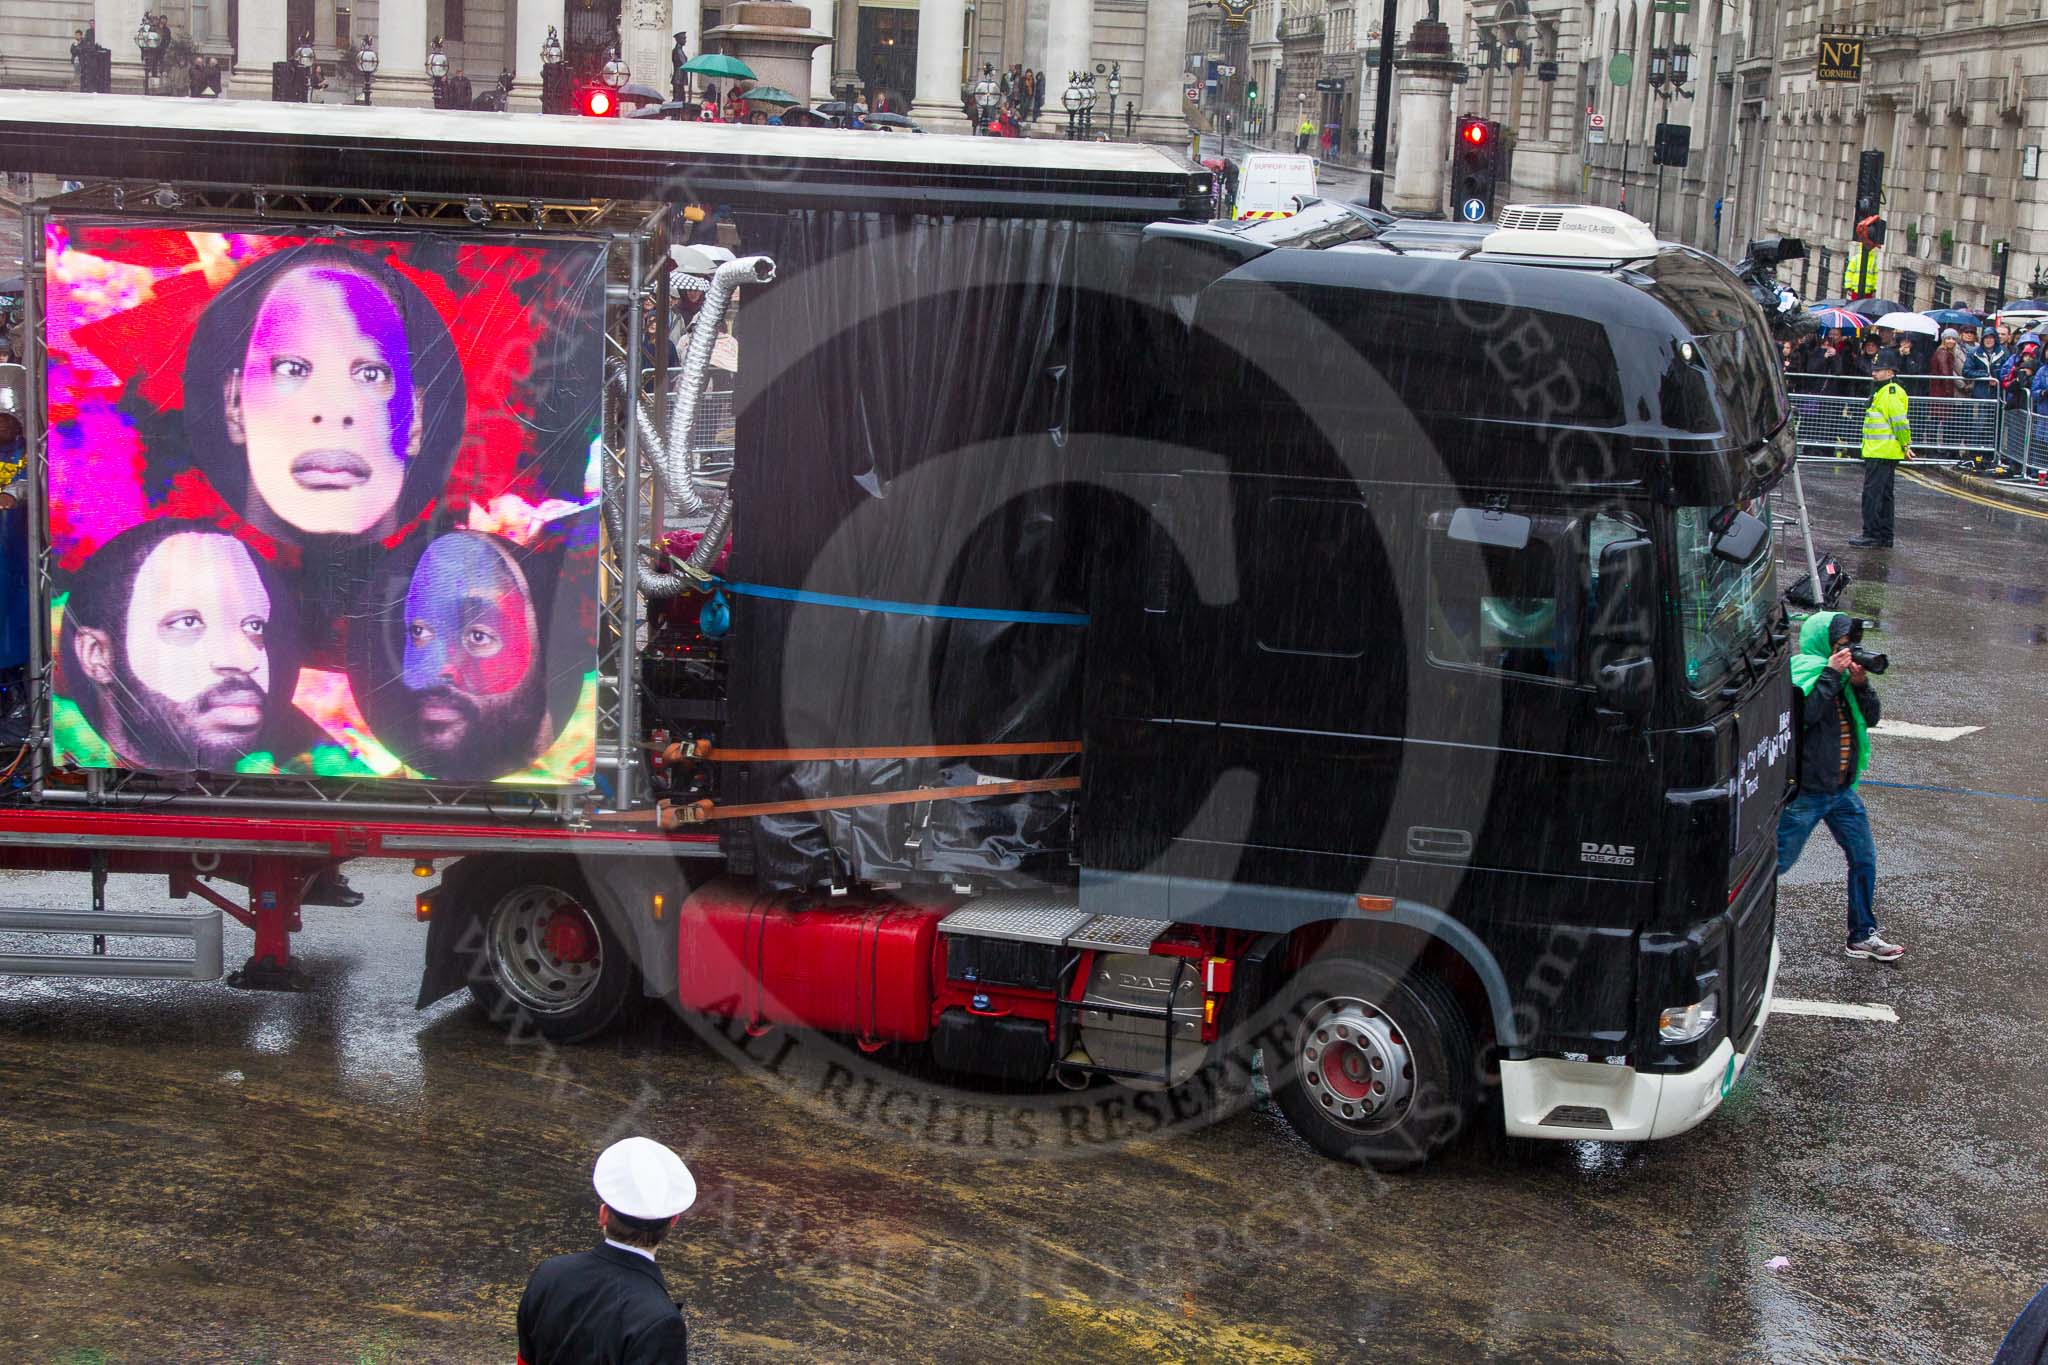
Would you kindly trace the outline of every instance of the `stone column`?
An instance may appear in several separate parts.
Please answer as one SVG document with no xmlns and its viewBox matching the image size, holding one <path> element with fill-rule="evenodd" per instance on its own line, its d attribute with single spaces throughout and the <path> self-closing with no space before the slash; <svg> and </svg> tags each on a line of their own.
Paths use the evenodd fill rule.
<svg viewBox="0 0 2048 1365">
<path fill-rule="evenodd" d="M 658 89 L 665 97 L 669 91 L 669 58 L 675 30 L 689 26 L 675 18 L 673 0 L 626 0 L 621 13 L 621 56 L 628 63 L 631 81 Z"/>
<path fill-rule="evenodd" d="M 859 86 L 860 80 L 858 69 L 859 47 L 859 0 L 832 0 L 836 10 L 831 27 L 835 37 L 832 52 L 831 86 L 835 91 L 849 84 Z"/>
<path fill-rule="evenodd" d="M 755 72 L 758 85 L 777 87 L 801 96 L 810 88 L 816 50 L 829 44 L 829 35 L 810 27 L 811 10 L 782 0 L 740 0 L 725 7 L 721 15 L 728 21 L 707 32 L 705 42 L 733 55 Z"/>
<path fill-rule="evenodd" d="M 1186 72 L 1186 36 L 1189 0 L 1149 0 L 1146 13 L 1144 66 L 1139 90 L 1133 94 L 1129 74 L 1125 74 L 1125 97 L 1137 99 L 1139 111 L 1134 130 L 1141 139 L 1185 150 L 1189 142 L 1188 105 L 1183 93 L 1182 79 Z"/>
<path fill-rule="evenodd" d="M 143 14 L 142 0 L 95 0 L 92 17 L 96 42 L 111 52 L 111 76 L 114 90 L 121 92 L 140 92 L 143 87 L 144 72 L 141 63 L 141 51 L 133 39 Z"/>
<path fill-rule="evenodd" d="M 272 63 L 289 59 L 289 44 L 286 32 L 285 5 L 252 4 L 238 8 L 238 32 L 236 36 L 236 60 L 231 82 L 226 85 L 224 93 L 231 97 L 264 100 L 270 99 Z"/>
<path fill-rule="evenodd" d="M 1093 0 L 1050 0 L 1047 12 L 1047 28 L 1043 70 L 1051 75 L 1045 102 L 1045 125 L 1064 128 L 1065 109 L 1060 99 L 1067 86 L 1070 73 L 1092 70 L 1093 27 Z M 1098 103 L 1106 119 L 1107 101 L 1106 90 L 1098 90 Z"/>
<path fill-rule="evenodd" d="M 432 89 L 425 65 L 432 35 L 428 33 L 425 0 L 380 0 L 374 38 L 380 66 L 373 87 L 373 102 L 380 104 L 431 106 Z M 487 89 L 494 71 L 487 75 L 481 69 L 471 78 L 476 89 Z M 248 7 L 245 0 L 244 24 Z"/>
<path fill-rule="evenodd" d="M 540 104 L 541 66 L 540 54 L 551 26 L 559 28 L 563 15 L 562 0 L 516 0 L 514 19 L 514 48 L 512 66 L 516 79 L 509 107 L 530 112 L 538 111 Z M 692 32 L 692 43 L 698 43 L 702 35 Z M 693 45 L 693 53 L 702 49 Z"/>
<path fill-rule="evenodd" d="M 811 12 L 813 25 L 818 31 L 834 35 L 834 42 L 820 46 L 813 52 L 809 89 L 793 89 L 790 93 L 800 96 L 807 96 L 812 103 L 830 100 L 836 53 L 839 45 L 837 40 L 839 12 L 842 7 L 834 0 L 819 0 Z"/>
<path fill-rule="evenodd" d="M 1385 206 L 1395 214 L 1442 219 L 1452 126 L 1452 79 L 1461 67 L 1451 56 L 1448 27 L 1426 19 L 1417 22 L 1408 43 L 1408 54 L 1396 62 L 1399 109 L 1393 185 Z"/>
<path fill-rule="evenodd" d="M 962 0 L 931 0 L 920 7 L 915 92 L 912 117 L 929 128 L 942 131 L 963 131 L 969 127 L 962 105 L 963 57 L 965 38 L 965 7 Z"/>
</svg>

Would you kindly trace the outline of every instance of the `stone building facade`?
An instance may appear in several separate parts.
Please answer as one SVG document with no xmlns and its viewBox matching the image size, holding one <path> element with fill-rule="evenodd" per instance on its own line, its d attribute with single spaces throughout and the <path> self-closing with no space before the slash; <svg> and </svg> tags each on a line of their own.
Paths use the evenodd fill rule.
<svg viewBox="0 0 2048 1365">
<path fill-rule="evenodd" d="M 537 107 L 541 49 L 552 26 L 564 43 L 615 39 L 636 80 L 666 91 L 673 33 L 687 31 L 693 55 L 739 0 L 6 0 L 0 7 L 0 86 L 76 87 L 70 53 L 74 32 L 90 28 L 113 55 L 115 89 L 142 89 L 141 53 L 133 37 L 145 11 L 167 16 L 179 57 L 194 50 L 219 56 L 235 68 L 228 94 L 268 98 L 272 63 L 285 60 L 306 34 L 331 81 L 325 99 L 360 98 L 360 86 L 345 53 L 370 34 L 381 58 L 372 93 L 377 103 L 427 104 L 431 97 L 425 62 L 433 37 L 442 37 L 452 65 L 481 90 L 504 69 L 515 75 L 514 107 Z M 1189 0 L 813 0 L 807 25 L 831 38 L 812 57 L 809 97 L 825 100 L 850 83 L 895 105 L 914 103 L 923 123 L 962 129 L 960 89 L 980 64 L 1055 72 L 1041 131 L 1054 130 L 1068 73 L 1099 68 L 1097 126 L 1106 124 L 1108 70 L 1120 75 L 1120 107 L 1135 103 L 1137 135 L 1181 145 L 1186 131 L 1182 87 Z M 185 84 L 182 62 L 169 83 L 180 94 Z"/>
</svg>

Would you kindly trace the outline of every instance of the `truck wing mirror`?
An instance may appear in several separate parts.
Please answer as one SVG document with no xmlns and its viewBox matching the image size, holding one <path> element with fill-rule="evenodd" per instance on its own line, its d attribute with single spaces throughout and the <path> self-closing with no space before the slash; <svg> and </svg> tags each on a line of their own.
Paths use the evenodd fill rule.
<svg viewBox="0 0 2048 1365">
<path fill-rule="evenodd" d="M 1709 524 L 1714 536 L 1709 548 L 1716 557 L 1738 565 L 1747 564 L 1761 548 L 1768 534 L 1768 528 L 1763 520 L 1733 505 L 1721 509 Z"/>
<path fill-rule="evenodd" d="M 1453 512 L 1447 533 L 1452 540 L 1500 549 L 1521 550 L 1528 545 L 1531 532 L 1531 521 L 1527 516 L 1485 509 L 1465 507 Z"/>
</svg>

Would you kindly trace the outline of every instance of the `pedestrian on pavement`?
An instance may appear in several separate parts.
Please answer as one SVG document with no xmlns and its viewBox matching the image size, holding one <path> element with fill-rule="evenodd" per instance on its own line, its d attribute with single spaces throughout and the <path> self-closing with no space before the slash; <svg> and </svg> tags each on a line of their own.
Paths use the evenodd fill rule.
<svg viewBox="0 0 2048 1365">
<path fill-rule="evenodd" d="M 1978 329 L 1966 326 L 1961 329 L 1960 350 L 1962 362 L 1961 376 L 1966 386 L 1966 396 L 1981 400 L 1997 397 L 1996 368 L 2003 363 L 2003 352 L 1995 350 L 1995 339 L 1990 347 L 1980 343 Z"/>
<path fill-rule="evenodd" d="M 1321 158 L 1326 160 L 1330 158 L 1334 143 L 1334 130 L 1332 126 L 1326 125 L 1321 129 L 1319 145 Z"/>
<path fill-rule="evenodd" d="M 1960 379 L 1963 361 L 1960 334 L 1956 328 L 1945 328 L 1930 359 L 1928 388 L 1930 399 L 1942 400 L 1935 405 L 1936 447 L 1938 452 L 1949 458 L 1958 453 L 1958 439 L 1963 432 L 1964 417 L 1954 400 L 1965 396 L 1966 390 Z"/>
<path fill-rule="evenodd" d="M 1894 539 L 1895 474 L 1899 461 L 1914 458 L 1906 392 L 1896 383 L 1899 360 L 1893 352 L 1881 353 L 1872 376 L 1877 386 L 1864 415 L 1862 446 L 1864 481 L 1862 500 L 1863 534 L 1848 543 L 1858 547 L 1891 547 Z"/>
<path fill-rule="evenodd" d="M 1298 126 L 1296 134 L 1296 154 L 1307 154 L 1311 141 L 1315 134 L 1315 126 L 1305 115 Z"/>
<path fill-rule="evenodd" d="M 1777 872 L 1781 878 L 1797 861 L 1814 827 L 1825 822 L 1848 861 L 1847 956 L 1895 963 L 1906 950 L 1882 937 L 1874 917 L 1876 852 L 1867 813 L 1856 788 L 1869 759 L 1869 727 L 1879 722 L 1882 708 L 1864 667 L 1854 661 L 1851 644 L 1860 640 L 1860 623 L 1839 612 L 1820 612 L 1807 617 L 1800 630 L 1799 651 L 1791 660 L 1792 679 L 1801 696 L 1799 736 L 1795 747 L 1796 795 L 1783 811 L 1777 830 Z"/>
<path fill-rule="evenodd" d="M 687 1361 L 687 1325 L 657 1266 L 655 1250 L 696 1196 L 696 1183 L 684 1163 L 669 1147 L 637 1135 L 610 1145 L 597 1159 L 592 1181 L 600 1201 L 597 1220 L 603 1243 L 591 1251 L 554 1257 L 542 1263 L 530 1278 L 517 1313 L 518 1362 L 522 1365 L 669 1365 Z"/>
<path fill-rule="evenodd" d="M 1037 76 L 1033 69 L 1027 68 L 1023 71 L 1020 81 L 1021 91 L 1017 104 L 1018 111 L 1027 115 L 1036 97 Z"/>
</svg>

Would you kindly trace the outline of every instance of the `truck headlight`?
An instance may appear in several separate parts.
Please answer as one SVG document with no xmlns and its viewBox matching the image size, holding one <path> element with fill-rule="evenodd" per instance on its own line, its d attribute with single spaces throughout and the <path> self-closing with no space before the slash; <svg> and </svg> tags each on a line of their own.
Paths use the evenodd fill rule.
<svg viewBox="0 0 2048 1365">
<path fill-rule="evenodd" d="M 1717 1024 L 1719 1011 L 1718 992 L 1713 992 L 1694 1004 L 1666 1008 L 1659 1015 L 1659 1035 L 1664 1042 L 1681 1044 L 1694 1042 L 1708 1033 Z"/>
</svg>

